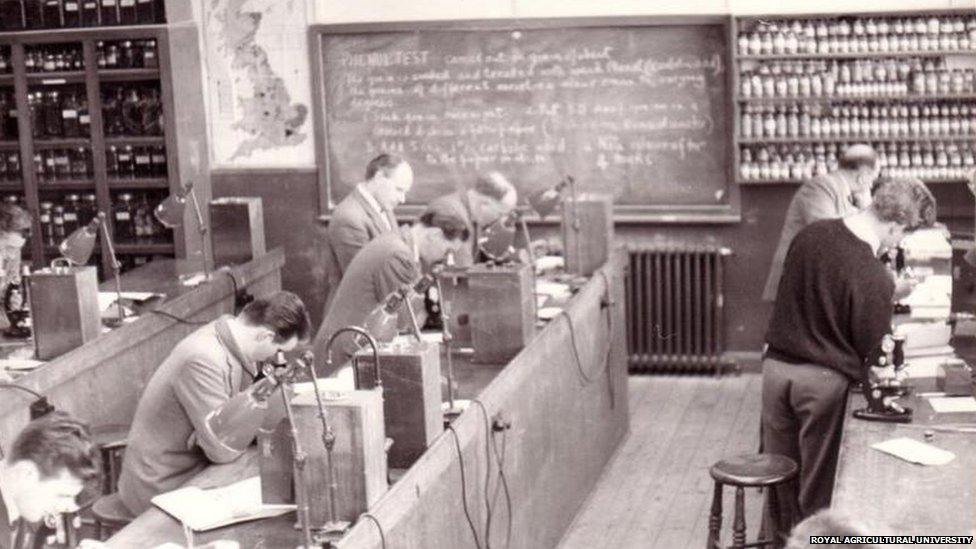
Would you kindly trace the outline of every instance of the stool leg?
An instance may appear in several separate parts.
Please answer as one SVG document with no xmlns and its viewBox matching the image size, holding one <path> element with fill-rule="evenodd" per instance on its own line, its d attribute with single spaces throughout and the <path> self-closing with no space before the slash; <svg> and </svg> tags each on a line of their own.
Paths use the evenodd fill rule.
<svg viewBox="0 0 976 549">
<path fill-rule="evenodd" d="M 102 524 L 100 520 L 96 518 L 94 522 L 95 530 L 95 536 L 98 541 L 104 541 L 103 533 Z"/>
<path fill-rule="evenodd" d="M 716 481 L 715 483 L 713 497 L 709 519 L 709 531 L 706 549 L 714 549 L 718 547 L 720 542 L 720 531 L 722 519 L 722 484 Z"/>
<path fill-rule="evenodd" d="M 780 540 L 779 531 L 783 526 L 778 499 L 776 486 L 771 486 L 768 490 L 768 495 L 769 511 L 772 524 L 767 525 L 767 531 L 764 537 L 769 540 L 766 546 L 772 548 L 781 547 L 784 540 Z"/>
<path fill-rule="evenodd" d="M 740 549 L 744 548 L 745 542 L 745 527 L 744 494 L 744 489 L 740 486 L 736 487 L 735 498 L 735 509 L 734 513 L 732 549 Z"/>
</svg>

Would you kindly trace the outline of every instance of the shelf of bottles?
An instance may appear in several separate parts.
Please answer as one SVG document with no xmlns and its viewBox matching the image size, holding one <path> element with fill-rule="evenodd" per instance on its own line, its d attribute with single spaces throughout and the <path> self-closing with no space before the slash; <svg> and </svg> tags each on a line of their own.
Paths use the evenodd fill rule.
<svg viewBox="0 0 976 549">
<path fill-rule="evenodd" d="M 796 18 L 736 18 L 735 72 L 736 158 L 737 178 L 740 183 L 798 182 L 835 168 L 837 156 L 846 144 L 857 142 L 871 143 L 880 154 L 884 174 L 918 177 L 930 183 L 962 182 L 973 169 L 976 146 L 976 16 L 971 11 L 931 15 L 878 15 Z"/>
<path fill-rule="evenodd" d="M 74 28 L 153 24 L 165 22 L 164 0 L 0 0 L 0 30 L 9 31 L 44 29 L 70 29 Z"/>
<path fill-rule="evenodd" d="M 29 208 L 35 220 L 27 255 L 38 266 L 58 256 L 57 243 L 102 211 L 106 213 L 118 257 L 126 270 L 158 256 L 172 257 L 180 252 L 173 230 L 163 228 L 153 217 L 152 211 L 171 191 L 166 120 L 163 102 L 164 75 L 160 55 L 166 30 L 159 27 L 128 27 L 111 30 L 60 31 L 50 39 L 43 33 L 0 33 L 0 199 Z M 115 6 L 93 19 L 99 25 L 124 25 L 159 22 L 158 17 L 130 20 L 124 11 L 132 6 L 161 11 L 162 4 L 140 0 L 99 0 L 78 5 Z M 45 17 L 44 21 L 61 21 L 54 25 L 27 25 L 26 29 L 79 26 L 65 15 L 74 9 L 72 1 L 42 2 L 61 19 Z M 29 4 L 36 7 L 38 2 L 0 2 L 0 18 Z M 96 250 L 101 256 L 96 262 L 104 274 L 109 263 L 104 242 Z"/>
</svg>

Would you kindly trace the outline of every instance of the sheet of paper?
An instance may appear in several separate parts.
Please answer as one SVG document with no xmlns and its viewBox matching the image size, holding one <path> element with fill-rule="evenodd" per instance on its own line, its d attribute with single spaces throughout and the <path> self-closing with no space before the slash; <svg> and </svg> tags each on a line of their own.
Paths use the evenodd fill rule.
<svg viewBox="0 0 976 549">
<path fill-rule="evenodd" d="M 141 302 L 146 301 L 154 297 L 162 297 L 162 294 L 147 292 L 122 292 L 121 295 L 123 300 L 129 300 L 137 302 Z M 98 302 L 100 311 L 103 311 L 115 304 L 118 293 L 114 292 L 98 292 Z"/>
<path fill-rule="evenodd" d="M 564 267 L 564 258 L 560 256 L 544 256 L 536 258 L 535 266 L 536 272 L 540 273 Z"/>
<path fill-rule="evenodd" d="M 935 412 L 941 413 L 976 412 L 976 398 L 972 397 L 935 397 L 928 400 Z"/>
<path fill-rule="evenodd" d="M 912 463 L 935 466 L 944 465 L 952 461 L 956 457 L 953 453 L 936 447 L 929 444 L 905 437 L 901 437 L 874 444 L 872 448 L 886 453 Z"/>
<path fill-rule="evenodd" d="M 261 500 L 261 490 L 260 477 L 256 476 L 219 488 L 205 490 L 198 487 L 186 487 L 152 497 L 152 503 L 196 531 L 204 531 L 235 523 L 271 517 L 283 514 L 296 508 L 295 504 L 263 504 Z"/>
<path fill-rule="evenodd" d="M 564 283 L 553 282 L 545 280 L 537 280 L 535 288 L 535 293 L 541 295 L 550 296 L 558 299 L 568 297 L 571 293 L 569 285 Z"/>
</svg>

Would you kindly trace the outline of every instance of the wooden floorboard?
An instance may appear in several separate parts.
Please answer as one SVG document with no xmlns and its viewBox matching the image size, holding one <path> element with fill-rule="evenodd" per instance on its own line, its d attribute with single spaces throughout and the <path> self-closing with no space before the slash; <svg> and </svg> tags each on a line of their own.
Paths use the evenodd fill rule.
<svg viewBox="0 0 976 549">
<path fill-rule="evenodd" d="M 633 376 L 629 379 L 631 431 L 560 544 L 563 549 L 610 547 L 623 549 L 657 547 L 666 548 L 703 547 L 705 543 L 712 490 L 708 466 L 725 456 L 755 452 L 758 446 L 761 376 L 753 373 L 739 376 L 704 377 Z M 748 490 L 746 497 L 748 533 L 751 538 L 758 533 L 761 496 L 756 490 Z M 725 489 L 723 539 L 729 537 L 733 507 L 733 489 Z"/>
</svg>

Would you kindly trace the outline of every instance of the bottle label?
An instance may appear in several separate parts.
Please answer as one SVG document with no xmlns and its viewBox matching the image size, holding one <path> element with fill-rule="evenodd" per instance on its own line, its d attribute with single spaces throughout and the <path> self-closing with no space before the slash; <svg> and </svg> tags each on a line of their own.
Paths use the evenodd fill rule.
<svg viewBox="0 0 976 549">
<path fill-rule="evenodd" d="M 73 213 L 70 213 L 66 212 L 63 217 L 64 221 L 77 221 L 77 215 Z"/>
<path fill-rule="evenodd" d="M 79 117 L 79 123 L 82 124 L 89 124 L 90 122 L 90 115 L 86 114 L 81 114 Z"/>
<path fill-rule="evenodd" d="M 147 155 L 137 155 L 135 158 L 135 163 L 138 164 L 149 164 L 151 158 Z"/>
<path fill-rule="evenodd" d="M 116 0 L 102 0 L 102 5 L 106 7 L 114 7 L 116 4 Z"/>
<path fill-rule="evenodd" d="M 126 221 L 130 219 L 130 214 L 127 212 L 118 212 L 115 214 L 115 218 L 120 221 Z"/>
<path fill-rule="evenodd" d="M 41 214 L 40 217 L 40 221 L 42 224 L 45 223 L 49 223 L 50 221 L 50 216 L 46 214 Z"/>
<path fill-rule="evenodd" d="M 135 0 L 121 0 L 120 2 L 120 6 L 123 7 L 130 7 L 134 6 L 135 2 Z"/>
<path fill-rule="evenodd" d="M 165 156 L 163 155 L 154 155 L 156 154 L 152 155 L 152 163 L 161 164 L 165 163 L 166 161 Z"/>
<path fill-rule="evenodd" d="M 73 12 L 78 11 L 78 4 L 75 2 L 66 2 L 64 5 L 64 10 L 67 12 Z"/>
<path fill-rule="evenodd" d="M 74 119 L 78 117 L 78 113 L 77 110 L 71 109 L 66 109 L 61 112 L 64 119 Z"/>
</svg>

